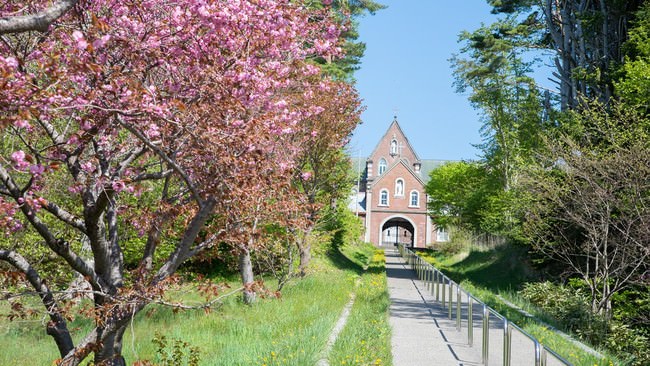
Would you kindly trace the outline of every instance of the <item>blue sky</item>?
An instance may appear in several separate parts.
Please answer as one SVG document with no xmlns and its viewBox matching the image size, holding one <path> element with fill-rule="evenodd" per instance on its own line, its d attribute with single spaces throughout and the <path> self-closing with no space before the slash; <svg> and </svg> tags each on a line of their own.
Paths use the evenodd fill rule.
<svg viewBox="0 0 650 366">
<path fill-rule="evenodd" d="M 478 112 L 471 107 L 465 95 L 457 94 L 453 85 L 453 76 L 449 60 L 453 53 L 459 53 L 461 45 L 457 42 L 459 33 L 463 30 L 475 30 L 483 23 L 489 24 L 495 19 L 485 1 L 479 0 L 436 1 L 430 0 L 378 0 L 389 7 L 372 16 L 368 15 L 360 19 L 360 38 L 367 46 L 360 70 L 356 72 L 357 86 L 367 108 L 362 117 L 363 123 L 357 128 L 349 146 L 350 155 L 368 157 L 396 114 L 400 124 L 420 158 L 453 160 L 476 159 L 481 152 L 471 145 L 481 143 L 479 129 L 481 125 Z"/>
</svg>

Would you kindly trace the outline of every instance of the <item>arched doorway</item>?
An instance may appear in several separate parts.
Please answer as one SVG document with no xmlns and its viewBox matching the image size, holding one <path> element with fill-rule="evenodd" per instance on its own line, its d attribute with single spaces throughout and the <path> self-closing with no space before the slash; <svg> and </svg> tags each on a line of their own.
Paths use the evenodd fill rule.
<svg viewBox="0 0 650 366">
<path fill-rule="evenodd" d="M 415 229 L 412 223 L 407 219 L 400 217 L 395 217 L 386 221 L 381 228 L 381 246 L 397 246 L 398 244 L 402 244 L 406 246 L 413 247 L 415 235 Z"/>
</svg>

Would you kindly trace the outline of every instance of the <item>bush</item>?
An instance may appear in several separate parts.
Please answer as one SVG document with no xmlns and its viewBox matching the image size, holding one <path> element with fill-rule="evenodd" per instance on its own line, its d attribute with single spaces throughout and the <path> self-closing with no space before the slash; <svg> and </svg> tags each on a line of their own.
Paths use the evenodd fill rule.
<svg viewBox="0 0 650 366">
<path fill-rule="evenodd" d="M 616 353 L 620 357 L 624 359 L 626 365 L 635 366 L 639 366 L 650 365 L 650 343 L 648 338 L 641 334 L 638 329 L 634 329 L 624 324 L 612 323 L 610 327 L 606 343 L 607 348 Z"/>
<path fill-rule="evenodd" d="M 164 336 L 157 333 L 152 342 L 158 346 L 156 353 L 156 362 L 154 363 L 150 361 L 138 361 L 133 365 L 138 366 L 180 366 L 184 365 L 189 366 L 198 366 L 200 361 L 200 356 L 199 349 L 190 345 L 189 343 L 176 339 L 169 340 Z"/>
<path fill-rule="evenodd" d="M 602 318 L 591 313 L 588 298 L 581 290 L 546 282 L 527 283 L 519 293 L 523 297 L 542 310 L 560 324 L 567 330 L 575 333 L 594 344 L 601 344 L 604 340 L 603 336 L 606 334 L 606 321 Z"/>
</svg>

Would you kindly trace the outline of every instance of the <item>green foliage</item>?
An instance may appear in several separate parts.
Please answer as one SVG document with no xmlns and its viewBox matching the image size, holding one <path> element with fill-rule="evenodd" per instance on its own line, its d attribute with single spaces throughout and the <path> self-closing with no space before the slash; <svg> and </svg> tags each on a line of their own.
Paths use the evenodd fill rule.
<svg viewBox="0 0 650 366">
<path fill-rule="evenodd" d="M 434 169 L 430 174 L 430 179 L 426 187 L 426 191 L 430 198 L 428 206 L 436 224 L 445 227 L 456 225 L 476 230 L 480 229 L 480 221 L 479 212 L 485 204 L 485 197 L 493 191 L 491 184 L 486 175 L 487 171 L 485 166 L 479 163 L 469 162 L 451 162 Z"/>
<path fill-rule="evenodd" d="M 386 8 L 386 6 L 373 0 L 333 0 L 330 5 L 338 17 L 340 22 L 347 23 L 347 28 L 342 35 L 344 42 L 342 47 L 345 52 L 345 57 L 332 60 L 327 60 L 323 58 L 316 60 L 323 68 L 324 72 L 335 79 L 352 81 L 354 73 L 360 68 L 361 60 L 365 51 L 365 43 L 358 41 L 359 36 L 358 29 L 359 27 L 358 18 L 368 14 L 373 15 L 378 11 Z M 323 8 L 323 0 L 307 0 L 306 3 L 309 7 L 316 8 Z"/>
<path fill-rule="evenodd" d="M 359 243 L 363 229 L 362 223 L 359 217 L 358 217 L 343 204 L 340 204 L 334 207 L 330 207 L 324 215 L 323 224 L 324 222 L 323 230 L 333 233 L 333 237 L 331 242 L 334 247 L 337 248 L 347 244 Z"/>
<path fill-rule="evenodd" d="M 584 334 L 592 333 L 596 334 L 603 331 L 604 322 L 595 320 L 590 311 L 590 307 L 588 298 L 582 290 L 569 287 L 558 285 L 548 281 L 545 282 L 527 283 L 519 293 L 524 298 L 541 309 L 563 325 L 566 329 L 576 333 L 581 332 Z M 601 325 L 594 331 L 590 331 L 584 327 L 597 323 Z"/>
<path fill-rule="evenodd" d="M 169 339 L 157 332 L 151 342 L 157 346 L 156 355 L 157 366 L 198 366 L 200 359 L 200 352 L 198 348 L 190 345 L 190 344 L 179 339 Z"/>
<path fill-rule="evenodd" d="M 613 323 L 610 327 L 607 339 L 607 348 L 618 354 L 624 361 L 626 365 L 635 366 L 645 366 L 650 364 L 650 339 L 639 330 L 631 327 L 630 325 L 618 323 Z"/>
<path fill-rule="evenodd" d="M 646 113 L 650 112 L 650 78 L 647 77 L 650 75 L 650 3 L 645 3 L 635 15 L 635 20 L 632 27 L 629 31 L 629 37 L 623 47 L 626 58 L 619 71 L 620 77 L 614 84 L 616 93 L 627 103 L 633 107 L 639 108 Z"/>
<path fill-rule="evenodd" d="M 443 227 L 455 226 L 463 230 L 496 234 L 519 240 L 519 221 L 517 214 L 521 209 L 521 196 L 516 189 L 504 190 L 499 177 L 494 175 L 494 171 L 484 163 L 476 162 L 451 162 L 433 170 L 430 174 L 430 179 L 425 189 L 430 198 L 428 206 L 435 223 Z"/>
</svg>

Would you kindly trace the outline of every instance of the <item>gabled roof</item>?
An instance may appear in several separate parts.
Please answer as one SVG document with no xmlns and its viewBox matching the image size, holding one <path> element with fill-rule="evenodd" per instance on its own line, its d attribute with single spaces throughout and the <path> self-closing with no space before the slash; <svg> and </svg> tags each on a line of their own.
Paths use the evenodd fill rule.
<svg viewBox="0 0 650 366">
<path fill-rule="evenodd" d="M 382 141 L 387 137 L 389 132 L 393 126 L 394 124 L 405 140 L 408 147 L 413 153 L 416 158 L 417 161 L 421 161 L 417 153 L 410 143 L 406 135 L 399 124 L 397 120 L 397 116 L 394 116 L 394 118 L 392 122 L 389 126 L 385 133 L 377 143 L 375 147 L 372 151 L 370 155 L 371 156 L 373 156 L 378 149 Z"/>
<path fill-rule="evenodd" d="M 390 171 L 391 171 L 400 165 L 404 166 L 410 174 L 416 178 L 424 187 L 425 183 L 420 175 L 418 174 L 407 164 L 406 163 L 404 159 L 400 159 L 399 162 L 393 165 L 389 168 L 381 175 L 379 176 L 373 184 L 373 186 L 376 185 L 386 177 Z"/>
<path fill-rule="evenodd" d="M 421 165 L 420 172 L 422 181 L 426 184 L 430 179 L 430 173 L 435 169 L 447 163 L 453 162 L 450 160 L 423 159 L 425 160 L 421 160 Z"/>
</svg>

